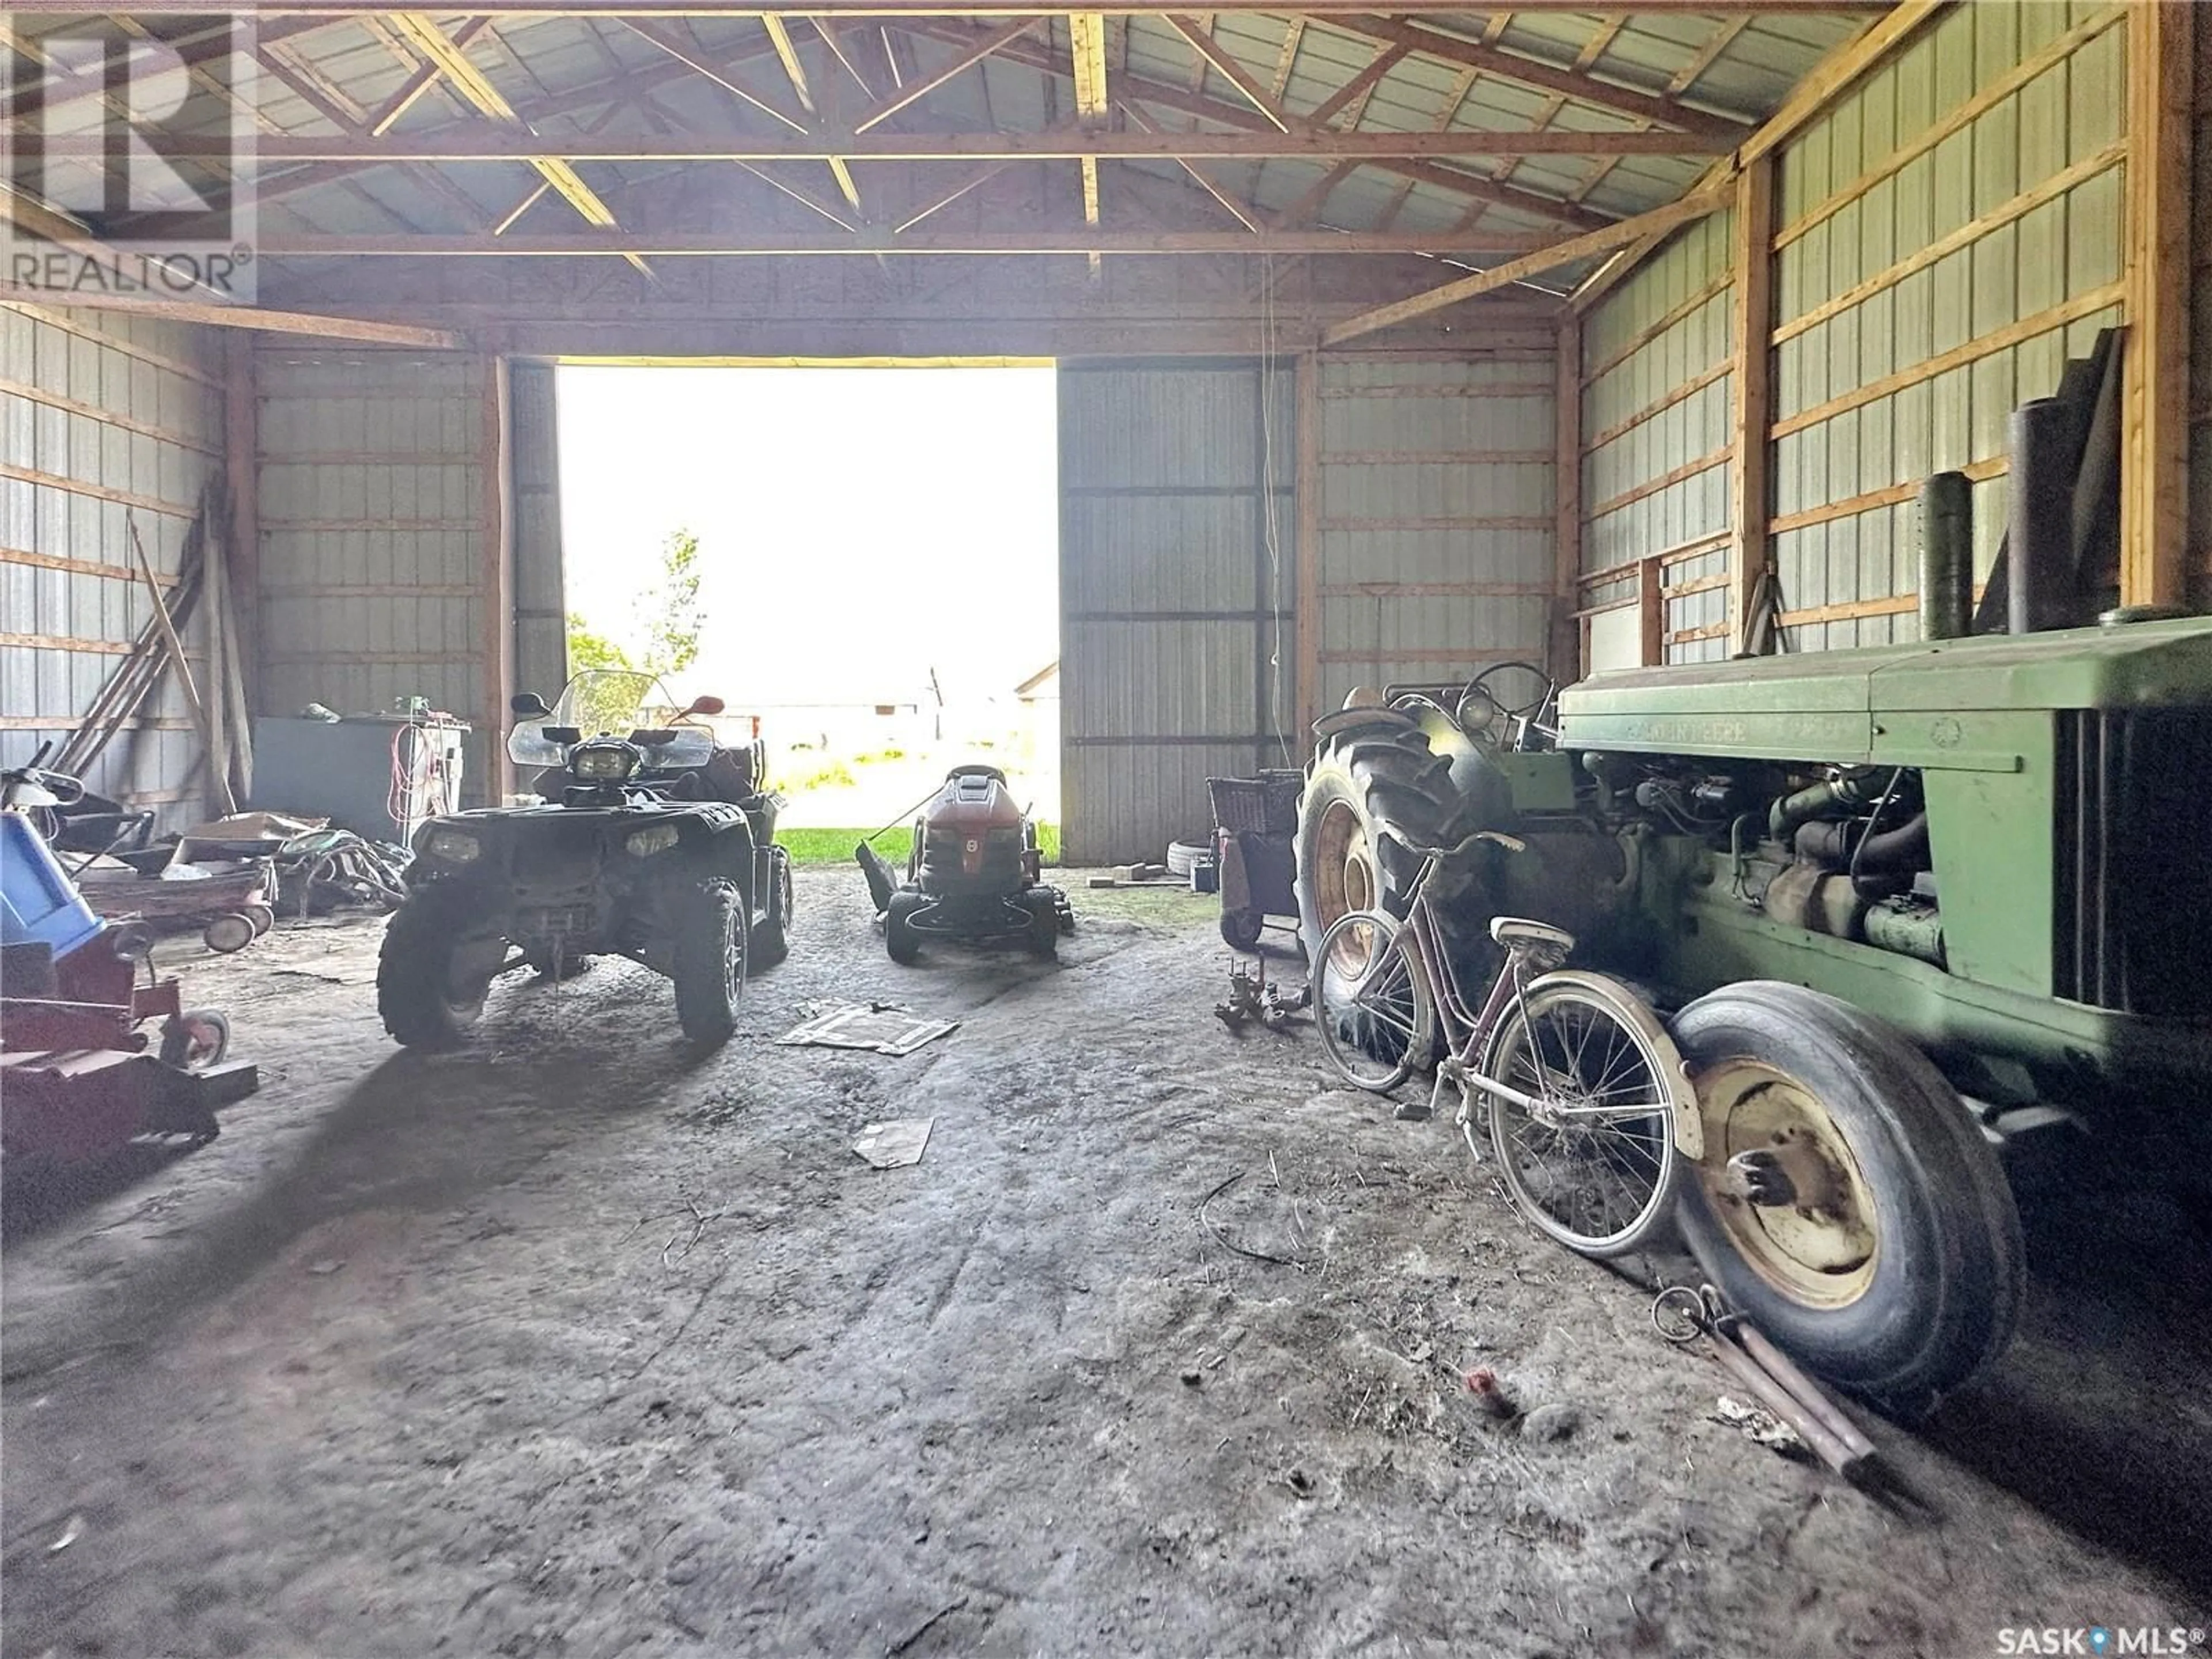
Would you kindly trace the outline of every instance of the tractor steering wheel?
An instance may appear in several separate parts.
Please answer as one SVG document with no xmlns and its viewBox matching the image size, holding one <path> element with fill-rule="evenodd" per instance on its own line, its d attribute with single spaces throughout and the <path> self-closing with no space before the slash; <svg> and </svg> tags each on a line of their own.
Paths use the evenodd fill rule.
<svg viewBox="0 0 2212 1659">
<path fill-rule="evenodd" d="M 1557 684 L 1539 665 L 1518 659 L 1493 664 L 1474 675 L 1463 691 L 1455 712 L 1459 723 L 1474 738 L 1501 745 L 1512 736 L 1512 722 L 1525 722 L 1540 712 L 1556 696 Z M 1534 681 L 1534 694 L 1520 702 L 1510 702 L 1492 686 L 1492 678 L 1516 672 L 1525 675 Z M 1504 683 L 1507 691 L 1527 689 L 1509 680 Z"/>
</svg>

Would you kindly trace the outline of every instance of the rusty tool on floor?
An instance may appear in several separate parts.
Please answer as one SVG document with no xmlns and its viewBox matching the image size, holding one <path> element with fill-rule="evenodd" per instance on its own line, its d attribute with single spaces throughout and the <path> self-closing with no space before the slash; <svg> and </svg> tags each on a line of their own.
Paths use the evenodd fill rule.
<svg viewBox="0 0 2212 1659">
<path fill-rule="evenodd" d="M 1692 1346 L 1704 1338 L 1723 1368 L 1768 1411 L 1788 1425 L 1821 1462 L 1849 1480 L 1856 1480 L 1877 1452 L 1874 1445 L 1822 1388 L 1741 1316 L 1728 1310 L 1714 1286 L 1672 1285 L 1662 1291 L 1652 1305 L 1651 1321 L 1661 1336 L 1678 1346 Z"/>
<path fill-rule="evenodd" d="M 1247 1021 L 1257 1021 L 1269 1030 L 1279 1031 L 1311 1004 L 1311 986 L 1293 996 L 1285 996 L 1279 983 L 1269 978 L 1264 960 L 1256 958 L 1249 969 L 1241 962 L 1233 966 L 1229 975 L 1229 996 L 1215 1006 L 1216 1016 L 1232 1030 L 1238 1030 Z"/>
</svg>

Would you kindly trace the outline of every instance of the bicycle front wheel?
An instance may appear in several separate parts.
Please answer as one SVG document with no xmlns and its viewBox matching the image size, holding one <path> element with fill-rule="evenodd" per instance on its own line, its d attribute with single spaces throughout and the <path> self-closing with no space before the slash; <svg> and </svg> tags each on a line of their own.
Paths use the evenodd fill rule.
<svg viewBox="0 0 2212 1659">
<path fill-rule="evenodd" d="M 1355 1087 L 1384 1093 L 1400 1085 L 1427 1056 L 1434 1037 L 1434 1003 L 1425 968 L 1412 933 L 1395 919 L 1379 911 L 1351 911 L 1341 916 L 1324 933 L 1311 969 L 1314 1015 L 1325 1051 L 1340 1073 Z"/>
<path fill-rule="evenodd" d="M 1534 1101 L 1530 1106 L 1493 1095 L 1487 1103 L 1492 1141 L 1503 1178 L 1517 1207 L 1543 1232 L 1581 1254 L 1604 1258 L 1634 1252 L 1670 1217 L 1683 1170 L 1674 1136 L 1681 1064 L 1653 1012 L 1627 988 L 1600 975 L 1568 971 L 1540 976 L 1507 1010 L 1488 1046 L 1483 1073 Z"/>
</svg>

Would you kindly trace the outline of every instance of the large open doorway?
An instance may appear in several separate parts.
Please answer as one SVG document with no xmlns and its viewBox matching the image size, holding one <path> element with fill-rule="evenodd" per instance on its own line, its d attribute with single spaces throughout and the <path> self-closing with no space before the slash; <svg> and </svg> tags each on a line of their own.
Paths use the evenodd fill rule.
<svg viewBox="0 0 2212 1659">
<path fill-rule="evenodd" d="M 562 534 L 571 668 L 617 659 L 663 672 L 676 696 L 720 695 L 744 732 L 757 718 L 787 806 L 782 839 L 803 861 L 850 858 L 854 838 L 897 818 L 959 759 L 997 763 L 1050 827 L 1060 819 L 1055 376 L 1052 367 L 651 367 L 563 364 L 557 386 Z"/>
</svg>

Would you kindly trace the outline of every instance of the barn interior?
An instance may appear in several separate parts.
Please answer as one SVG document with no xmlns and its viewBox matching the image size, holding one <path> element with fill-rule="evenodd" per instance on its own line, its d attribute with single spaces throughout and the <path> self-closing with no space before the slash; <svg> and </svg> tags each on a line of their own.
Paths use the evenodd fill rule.
<svg viewBox="0 0 2212 1659">
<path fill-rule="evenodd" d="M 5 1646 L 25 1654 L 1401 1651 L 1945 1654 L 2203 1651 L 2212 1618 L 2212 1205 L 2185 1080 L 2212 1052 L 2189 818 L 2212 716 L 2212 27 L 2172 0 L 1224 4 L 495 0 L 437 13 L 331 0 L 97 14 L 32 0 L 0 18 L 6 109 L 0 259 L 0 760 L 9 790 L 0 1407 Z M 574 369 L 956 369 L 1049 365 L 1056 421 L 1057 659 L 1053 799 L 1002 821 L 1063 908 L 993 949 L 932 940 L 841 842 L 811 860 L 769 808 L 795 732 L 676 673 L 628 759 L 710 726 L 746 781 L 684 818 L 748 838 L 709 1006 L 674 945 L 525 945 L 461 1017 L 394 943 L 456 915 L 453 814 L 625 807 L 574 760 L 595 732 L 556 698 L 579 659 L 559 434 Z M 1738 1373 L 1730 1324 L 1662 1340 L 1653 1297 L 1716 1275 L 1666 1228 L 1602 1266 L 1559 1247 L 1424 1077 L 1386 1097 L 1346 1073 L 1295 994 L 1337 913 L 1409 907 L 1389 791 L 1435 790 L 1461 687 L 1494 670 L 1532 678 L 1480 739 L 1525 823 L 1618 809 L 1709 855 L 1666 943 L 1599 967 L 1825 987 L 1940 1061 L 1997 1240 L 1988 1349 L 1908 1402 L 1802 1351 L 1872 1451 L 1838 1457 Z M 836 661 L 895 587 L 842 578 L 833 545 L 745 551 L 821 570 L 804 604 L 709 608 L 705 634 Z M 1783 864 L 1826 829 L 1841 850 L 1791 902 L 1820 962 L 1728 954 L 1712 906 L 1777 951 L 1786 877 L 1745 902 L 1771 821 Z M 1864 892 L 1899 790 L 1934 823 L 1933 885 Z M 1378 772 L 1348 738 L 1401 687 L 1419 690 L 1418 772 Z M 802 1035 L 853 1009 L 935 1024 L 883 1051 Z M 1332 764 L 1367 789 L 1351 842 L 1304 810 Z M 1911 681 L 1944 647 L 2014 652 L 1961 690 Z M 1771 820 L 1745 756 L 1831 793 Z M 2094 1099 L 2142 1085 L 2149 1125 L 2100 1133 Z M 2052 524 L 2081 561 L 2057 591 L 2030 557 Z M 152 1104 L 186 1073 L 219 1138 Z M 872 495 L 866 458 L 830 453 L 825 490 Z M 1624 787 L 1603 755 L 1694 760 Z M 768 483 L 741 443 L 720 459 L 733 500 Z M 922 884 L 927 825 L 884 868 Z M 62 969 L 81 945 L 103 959 L 96 995 Z M 1974 1244 L 1928 1245 L 1939 1283 Z M 901 580 L 957 588 L 956 558 Z"/>
</svg>

